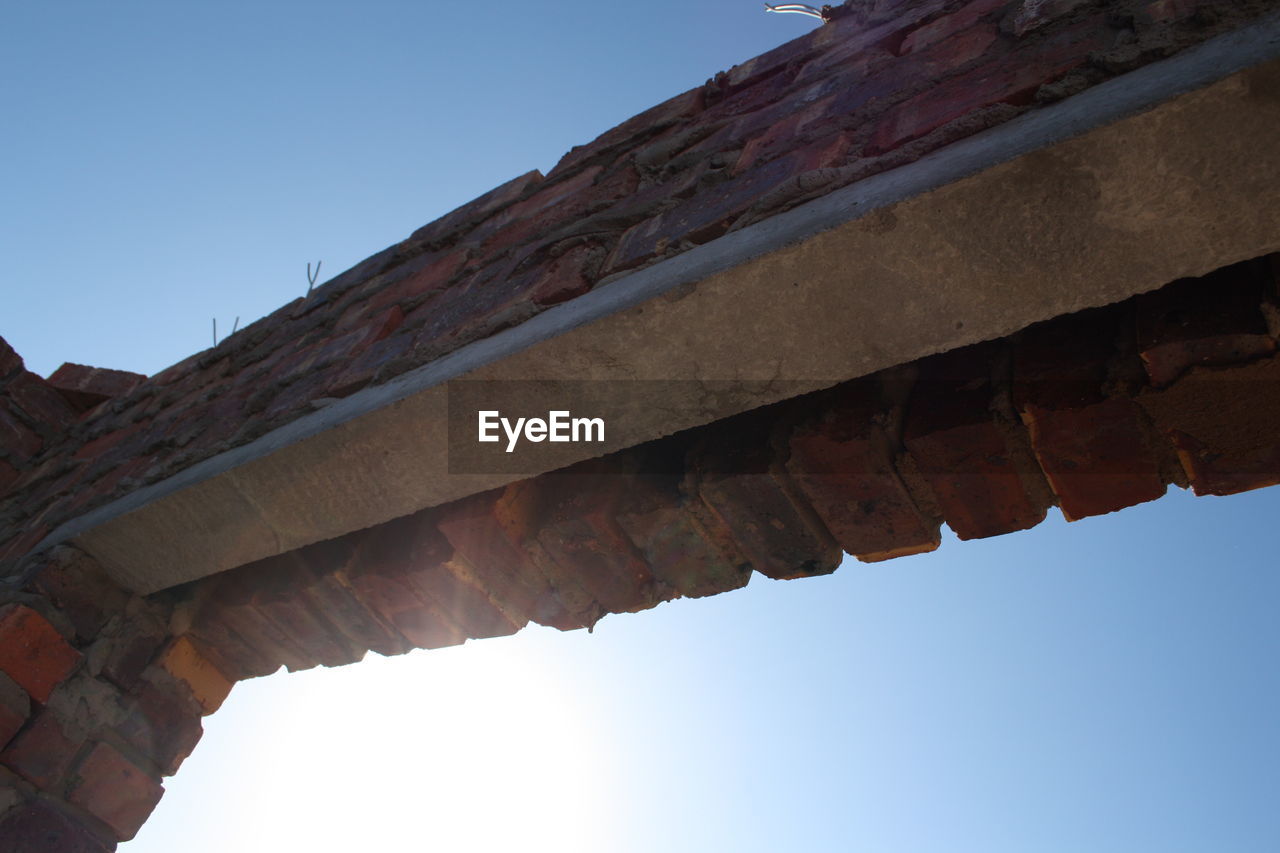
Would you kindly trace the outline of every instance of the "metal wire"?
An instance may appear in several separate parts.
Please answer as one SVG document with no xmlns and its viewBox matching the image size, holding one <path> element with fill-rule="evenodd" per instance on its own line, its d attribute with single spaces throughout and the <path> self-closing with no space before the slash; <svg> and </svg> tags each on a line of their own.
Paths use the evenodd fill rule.
<svg viewBox="0 0 1280 853">
<path fill-rule="evenodd" d="M 766 3 L 764 4 L 766 12 L 785 13 L 792 13 L 801 14 L 817 18 L 825 21 L 825 17 L 820 9 L 806 4 L 783 4 L 773 5 Z"/>
</svg>

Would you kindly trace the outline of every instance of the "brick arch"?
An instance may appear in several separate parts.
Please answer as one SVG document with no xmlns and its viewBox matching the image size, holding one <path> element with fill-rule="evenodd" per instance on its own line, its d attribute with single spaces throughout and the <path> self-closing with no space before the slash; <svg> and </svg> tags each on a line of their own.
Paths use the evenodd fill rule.
<svg viewBox="0 0 1280 853">
<path fill-rule="evenodd" d="M 570 152 L 549 175 L 527 174 L 434 223 L 230 340 L 150 378 L 69 365 L 46 380 L 28 372 L 8 345 L 0 345 L 0 488 L 5 488 L 0 640 L 0 832 L 22 849 L 105 850 L 134 835 L 201 736 L 201 717 L 217 710 L 235 682 L 280 669 L 300 670 L 513 633 L 531 622 L 569 631 L 678 597 L 701 597 L 743 586 L 753 572 L 789 580 L 834 571 L 843 552 L 871 562 L 934 549 L 944 522 L 964 540 L 1030 528 L 1055 505 L 1074 520 L 1157 498 L 1171 482 L 1205 494 L 1229 494 L 1276 483 L 1276 233 L 1265 233 L 1264 189 L 1256 192 L 1259 245 L 1216 241 L 1225 259 L 1161 247 L 1191 278 L 1144 280 L 1122 295 L 1102 287 L 1065 313 L 1060 304 L 984 332 L 942 331 L 906 357 L 890 357 L 807 388 L 775 382 L 765 403 L 670 426 L 605 456 L 428 500 L 386 518 L 386 505 L 290 541 L 273 505 L 248 502 L 209 528 L 224 545 L 217 571 L 150 581 L 121 564 L 121 543 L 154 537 L 181 543 L 183 510 L 132 529 L 127 526 L 162 501 L 227 488 L 215 477 L 161 489 L 211 461 L 267 444 L 331 411 L 603 288 L 709 248 L 760 239 L 789 212 L 1060 100 L 1145 62 L 1247 25 L 1266 4 L 1221 17 L 1196 15 L 1197 3 L 1124 4 L 1135 40 L 1111 51 L 1120 17 L 1093 4 L 940 2 L 856 4 L 817 32 L 732 70 Z M 1090 182 L 1036 185 L 1033 174 L 1072 161 L 1057 148 L 1003 169 L 1005 185 L 1040 194 L 1028 211 L 1049 220 L 1056 194 L 1091 207 L 1099 194 Z M 851 221 L 857 239 L 893 239 L 921 215 L 910 198 Z M 1237 107 L 1274 84 L 1274 68 L 1224 82 Z M 697 305 L 707 289 L 684 282 L 635 307 Z M 1069 265 L 1076 231 L 1045 233 L 1042 259 Z M 350 496 L 335 484 L 314 509 L 321 516 Z M 973 251 L 1006 265 L 999 234 Z M 768 264 L 801 251 L 781 242 Z M 920 84 L 922 67 L 941 82 Z"/>
</svg>

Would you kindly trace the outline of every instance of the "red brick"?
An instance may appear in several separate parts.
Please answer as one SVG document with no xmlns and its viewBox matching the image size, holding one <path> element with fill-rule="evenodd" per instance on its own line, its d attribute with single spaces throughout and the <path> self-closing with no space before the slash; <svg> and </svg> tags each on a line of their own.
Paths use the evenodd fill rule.
<svg viewBox="0 0 1280 853">
<path fill-rule="evenodd" d="M 591 626 L 601 617 L 602 608 L 585 586 L 581 578 L 552 559 L 537 538 L 537 519 L 542 515 L 536 499 L 541 490 L 540 477 L 515 482 L 504 488 L 494 506 L 494 515 L 507 538 L 527 556 L 547 582 L 554 595 L 572 616 L 572 621 L 582 626 Z"/>
<path fill-rule="evenodd" d="M 69 363 L 65 363 L 48 378 L 48 384 L 61 394 L 78 411 L 87 411 L 105 400 L 125 396 L 147 379 L 144 375 L 130 372 Z"/>
<path fill-rule="evenodd" d="M 1087 61 L 1090 52 L 1108 47 L 1109 31 L 1101 19 L 1091 19 L 1082 24 L 977 67 L 931 88 L 903 103 L 896 105 L 879 120 L 863 153 L 872 156 L 887 152 L 960 118 L 997 103 L 1029 104 L 1039 86 L 1057 79 Z"/>
<path fill-rule="evenodd" d="M 582 586 L 607 613 L 635 612 L 649 608 L 672 597 L 676 592 L 655 578 L 644 558 L 616 521 L 616 509 L 631 487 L 631 477 L 636 474 L 635 455 L 623 453 L 538 477 L 528 483 L 524 499 L 537 510 L 531 522 L 538 543 L 563 574 L 578 579 Z"/>
<path fill-rule="evenodd" d="M 47 524 L 39 524 L 26 528 L 18 535 L 9 540 L 0 550 L 0 560 L 23 556 L 27 554 L 47 536 L 50 530 Z M 4 653 L 0 652 L 0 660 Z M 0 663 L 0 669 L 4 665 Z"/>
<path fill-rule="evenodd" d="M 696 244 L 705 243 L 725 233 L 733 223 L 755 203 L 785 182 L 807 171 L 833 165 L 841 161 L 845 149 L 828 138 L 789 153 L 750 170 L 731 180 L 705 187 L 672 209 L 633 226 L 620 239 L 606 266 L 609 272 L 622 271 L 636 266 L 686 241 Z"/>
<path fill-rule="evenodd" d="M 1013 33 L 1020 37 L 1033 30 L 1044 26 L 1067 15 L 1084 4 L 1089 0 L 1023 0 L 1011 21 Z"/>
<path fill-rule="evenodd" d="M 1166 484 L 1161 474 L 1159 454 L 1151 443 L 1142 412 L 1134 402 L 1126 399 L 1111 399 L 1079 408 L 1051 410 L 1029 405 L 1022 412 L 1036 456 L 1066 518 L 1072 520 L 1103 514 L 1161 497 L 1166 492 Z"/>
<path fill-rule="evenodd" d="M 11 604 L 0 607 L 0 668 L 29 693 L 36 701 L 45 702 L 56 685 L 68 676 L 81 660 L 81 654 L 73 648 L 43 616 L 24 605 Z"/>
<path fill-rule="evenodd" d="M 230 692 L 233 682 L 194 646 L 188 638 L 181 636 L 171 642 L 159 662 L 159 666 L 172 677 L 184 684 L 205 715 L 211 714 L 219 708 Z"/>
<path fill-rule="evenodd" d="M 53 804 L 43 800 L 35 800 L 22 807 L 17 808 L 0 818 L 0 837 L 6 841 L 8 853 L 108 853 L 115 849 L 115 845 L 103 842 L 77 819 L 55 808 Z"/>
<path fill-rule="evenodd" d="M 113 639 L 109 646 L 109 651 L 102 665 L 101 676 L 122 689 L 129 690 L 135 684 L 164 642 L 165 638 L 136 624 L 125 625 L 123 635 Z"/>
<path fill-rule="evenodd" d="M 78 414 L 65 399 L 42 379 L 34 374 L 28 372 L 20 375 L 8 384 L 6 394 L 10 402 L 25 414 L 39 431 L 43 425 L 50 434 L 59 433 L 76 420 Z"/>
<path fill-rule="evenodd" d="M 224 622 L 214 619 L 197 620 L 186 634 L 203 655 L 213 662 L 216 667 L 234 680 L 265 676 L 278 670 L 282 664 L 279 660 L 272 660 L 265 652 L 254 647 L 231 629 Z"/>
<path fill-rule="evenodd" d="M 902 54 L 920 50 L 943 41 L 974 26 L 981 19 L 1007 7 L 1009 0 L 974 0 L 955 12 L 935 19 L 917 28 L 906 36 L 901 46 Z M 993 36 L 995 27 L 993 22 L 992 26 Z"/>
<path fill-rule="evenodd" d="M 95 638 L 111 614 L 124 610 L 128 595 L 110 580 L 95 560 L 77 549 L 69 547 L 60 547 L 52 550 L 41 564 L 32 582 L 35 587 L 49 597 L 75 629 L 78 640 L 83 643 Z"/>
<path fill-rule="evenodd" d="M 510 535 L 498 517 L 497 504 L 502 492 L 486 492 L 454 503 L 439 512 L 436 523 L 455 551 L 472 568 L 479 583 L 508 614 L 564 630 L 584 627 L 584 622 L 569 611 L 556 595 L 550 583 L 533 560 Z"/>
<path fill-rule="evenodd" d="M 1111 363 L 1119 357 L 1117 340 L 1132 336 L 1126 313 L 1117 310 L 1091 309 L 1034 325 L 1015 336 L 1012 398 L 1014 407 L 1021 412 L 1028 404 L 1047 409 L 1064 409 L 1079 408 L 1104 401 L 1107 397 L 1103 388 L 1111 371 Z"/>
<path fill-rule="evenodd" d="M 922 477 L 926 480 L 945 520 L 960 539 L 989 537 L 1032 527 L 1044 519 L 1051 500 L 1033 460 L 1021 442 L 1014 442 L 1017 426 L 1003 421 L 999 414 L 993 379 L 1000 353 L 987 347 L 971 347 L 924 361 L 914 388 L 904 428 L 904 443 Z"/>
<path fill-rule="evenodd" d="M 0 755 L 0 763 L 42 790 L 51 790 L 55 788 L 69 769 L 82 741 L 71 736 L 51 711 L 47 709 L 38 712 L 24 730 L 14 737 Z"/>
<path fill-rule="evenodd" d="M 575 146 L 565 154 L 549 174 L 547 178 L 556 178 L 582 166 L 592 159 L 627 145 L 701 111 L 706 101 L 702 87 L 685 92 L 659 104 L 607 131 L 590 143 L 582 146 Z"/>
<path fill-rule="evenodd" d="M 586 269 L 594 254 L 604 251 L 590 244 L 582 244 L 572 248 L 550 261 L 532 286 L 530 298 L 535 305 L 547 306 L 567 301 L 588 292 L 592 288 L 594 276 L 587 276 Z"/>
<path fill-rule="evenodd" d="M 631 486 L 619 507 L 617 521 L 649 565 L 652 576 L 684 597 L 702 597 L 744 587 L 750 579 L 751 565 L 730 543 L 727 531 L 710 530 L 697 518 L 688 501 L 679 491 L 677 478 L 667 476 L 641 475 L 632 478 Z"/>
<path fill-rule="evenodd" d="M 268 559 L 225 573 L 216 579 L 211 598 L 197 621 L 218 620 L 273 659 L 278 659 L 291 671 L 311 668 L 317 665 L 338 666 L 357 661 L 363 652 L 355 649 L 328 626 L 322 616 L 315 612 L 306 597 L 294 594 L 288 565 L 283 561 Z"/>
<path fill-rule="evenodd" d="M 343 332 L 367 323 L 386 309 L 444 291 L 470 260 L 467 252 L 455 249 L 422 254 L 404 263 L 390 272 L 354 291 L 350 307 L 346 308 L 335 325 L 334 332 Z"/>
<path fill-rule="evenodd" d="M 1138 400 L 1159 429 L 1173 441 L 1181 463 L 1196 494 L 1226 495 L 1280 483 L 1280 438 L 1275 427 L 1280 420 L 1280 358 L 1275 357 L 1231 368 L 1196 368 L 1165 389 L 1145 391 Z"/>
<path fill-rule="evenodd" d="M 813 398 L 819 412 L 797 426 L 789 439 L 790 455 L 786 469 L 844 550 L 861 560 L 870 562 L 934 550 L 940 544 L 939 523 L 922 515 L 895 469 L 890 441 L 882 425 L 876 391 L 870 383 L 849 383 L 835 392 Z"/>
<path fill-rule="evenodd" d="M 456 554 L 445 562 L 411 567 L 405 576 L 419 596 L 431 602 L 471 640 L 511 635 L 527 624 L 527 616 L 513 612 L 506 612 L 492 601 L 476 576 L 475 570 Z"/>
<path fill-rule="evenodd" d="M 1271 283 L 1270 271 L 1265 260 L 1232 265 L 1198 279 L 1181 280 L 1137 299 L 1137 334 L 1139 350 L 1152 384 L 1157 387 L 1167 386 L 1193 366 L 1235 364 L 1270 355 L 1276 351 L 1276 344 L 1269 334 L 1267 320 L 1261 309 L 1265 290 Z"/>
<path fill-rule="evenodd" d="M 733 168 L 733 173 L 736 175 L 748 170 L 770 156 L 774 156 L 796 146 L 806 127 L 825 115 L 826 110 L 836 96 L 832 95 L 801 110 L 795 111 L 783 119 L 773 123 L 746 143 Z"/>
<path fill-rule="evenodd" d="M 15 414 L 7 401 L 0 397 L 0 448 L 15 461 L 22 462 L 32 457 L 42 449 L 44 442 L 40 436 L 23 424 Z"/>
<path fill-rule="evenodd" d="M 508 258 L 488 264 L 470 277 L 439 293 L 408 314 L 405 323 L 406 328 L 413 330 L 415 343 L 420 350 L 433 346 L 445 351 L 480 337 L 485 337 L 535 312 L 529 300 L 529 291 L 533 283 L 532 277 L 522 277 L 514 274 L 519 258 Z"/>
<path fill-rule="evenodd" d="M 341 580 L 342 572 L 353 558 L 357 536 L 345 536 L 338 539 L 321 542 L 273 559 L 282 564 L 287 579 L 286 588 L 293 590 L 294 595 L 303 596 L 316 611 L 324 617 L 326 623 L 348 638 L 357 648 L 372 650 L 387 656 L 405 653 L 413 647 L 396 630 L 378 618 Z"/>
<path fill-rule="evenodd" d="M 541 173 L 534 170 L 511 180 L 465 204 L 415 231 L 406 243 L 411 246 L 433 246 L 449 241 L 520 198 L 529 188 L 538 184 L 544 179 Z"/>
<path fill-rule="evenodd" d="M 133 693 L 122 700 L 121 706 L 125 714 L 123 721 L 116 726 L 116 730 L 126 743 L 153 761 L 164 775 L 173 775 L 191 753 L 202 736 L 201 709 L 195 701 L 176 696 L 156 686 L 143 682 L 135 688 Z"/>
<path fill-rule="evenodd" d="M 417 648 L 436 648 L 460 644 L 467 639 L 466 634 L 429 598 L 419 591 L 410 576 L 415 566 L 437 565 L 452 556 L 452 547 L 424 515 L 418 513 L 365 531 L 356 539 L 356 550 L 348 564 L 339 573 L 340 579 L 364 605 Z"/>
<path fill-rule="evenodd" d="M 30 715 L 30 702 L 25 691 L 5 675 L 0 674 L 0 749 L 4 748 L 20 730 Z"/>
<path fill-rule="evenodd" d="M 23 360 L 3 337 L 0 337 L 0 381 L 2 381 L 11 374 L 23 368 Z"/>
<path fill-rule="evenodd" d="M 265 617 L 308 657 L 326 666 L 338 666 L 358 662 L 368 649 L 352 642 L 343 633 L 330 623 L 322 606 L 311 594 L 311 584 L 289 559 L 273 558 L 237 570 L 254 609 Z"/>
<path fill-rule="evenodd" d="M 20 476 L 20 472 L 10 464 L 4 460 L 0 458 L 0 497 L 7 493 L 12 485 L 17 481 Z"/>
<path fill-rule="evenodd" d="M 1145 5 L 1142 9 L 1150 19 L 1157 22 L 1165 22 L 1173 20 L 1189 18 L 1202 4 L 1201 0 L 1156 0 Z"/>
<path fill-rule="evenodd" d="M 830 573 L 838 567 L 842 554 L 838 544 L 787 474 L 771 444 L 775 412 L 766 410 L 729 419 L 708 429 L 688 457 L 686 488 L 697 495 L 727 530 L 735 545 L 756 571 L 775 579 L 790 579 Z"/>
<path fill-rule="evenodd" d="M 121 841 L 130 841 L 150 815 L 164 793 L 162 785 L 108 744 L 98 743 L 80 765 L 77 772 L 81 780 L 71 789 L 69 800 L 107 824 Z"/>
</svg>

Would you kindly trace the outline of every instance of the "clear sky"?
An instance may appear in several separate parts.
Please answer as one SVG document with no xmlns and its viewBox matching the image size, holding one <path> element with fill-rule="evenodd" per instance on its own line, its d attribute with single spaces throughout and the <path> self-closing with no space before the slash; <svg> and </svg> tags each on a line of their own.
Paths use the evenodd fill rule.
<svg viewBox="0 0 1280 853">
<path fill-rule="evenodd" d="M 593 634 L 530 629 L 516 637 L 244 683 L 206 724 L 206 735 L 129 851 L 621 851 L 1170 852 L 1273 851 L 1280 847 L 1280 619 L 1280 582 L 1268 533 L 1280 508 L 1280 489 L 1224 500 L 1185 495 L 1067 526 L 1056 513 L 1036 531 L 977 542 L 946 541 L 937 553 L 869 566 L 851 562 L 830 578 L 783 583 L 757 578 L 743 591 L 604 620 Z M 535 167 L 547 171 L 563 152 L 642 110 L 812 27 L 808 18 L 766 15 L 755 0 L 623 3 L 168 3 L 0 2 L 0 331 L 42 376 L 65 360 L 152 373 L 210 344 L 210 321 L 245 324 L 306 291 L 305 263 L 323 259 L 326 279 L 493 186 Z"/>
</svg>

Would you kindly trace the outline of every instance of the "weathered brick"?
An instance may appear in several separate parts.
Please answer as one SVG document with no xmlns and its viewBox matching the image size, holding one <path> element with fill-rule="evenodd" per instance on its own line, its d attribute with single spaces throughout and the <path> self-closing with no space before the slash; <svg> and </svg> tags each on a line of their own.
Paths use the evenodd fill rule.
<svg viewBox="0 0 1280 853">
<path fill-rule="evenodd" d="M 507 613 L 493 602 L 477 579 L 475 570 L 456 554 L 444 562 L 412 566 L 404 576 L 419 595 L 435 604 L 442 613 L 470 639 L 482 639 L 513 634 L 527 624 L 527 616 L 513 612 Z"/>
<path fill-rule="evenodd" d="M 35 800 L 0 817 L 0 839 L 4 839 L 8 853 L 110 853 L 116 846 L 98 838 L 79 820 L 58 809 L 49 801 Z"/>
<path fill-rule="evenodd" d="M 6 400 L 0 398 L 0 449 L 12 459 L 21 462 L 31 458 L 42 449 L 44 442 L 40 436 L 24 424 L 15 414 Z"/>
<path fill-rule="evenodd" d="M 23 368 L 23 360 L 7 341 L 2 337 L 0 337 L 0 382 Z"/>
<path fill-rule="evenodd" d="M 1014 12 L 1010 21 L 1010 28 L 1015 35 L 1020 37 L 1034 30 L 1047 25 L 1060 18 L 1064 17 L 1090 0 L 1022 0 Z"/>
<path fill-rule="evenodd" d="M 109 744 L 99 742 L 77 768 L 79 780 L 70 790 L 69 801 L 85 810 L 107 824 L 122 842 L 132 839 L 158 803 L 164 792 L 158 779 L 154 779 Z"/>
<path fill-rule="evenodd" d="M 539 544 L 564 573 L 576 578 L 605 611 L 617 613 L 645 610 L 674 596 L 676 591 L 655 578 L 643 557 L 616 521 L 616 509 L 630 488 L 630 479 L 636 472 L 635 455 L 626 453 L 577 465 L 532 480 L 526 497 L 538 511 L 532 523 Z"/>
<path fill-rule="evenodd" d="M 582 579 L 551 558 L 537 538 L 537 520 L 541 514 L 537 499 L 541 489 L 539 485 L 540 477 L 511 483 L 503 489 L 493 508 L 494 516 L 507 538 L 519 548 L 534 564 L 547 582 L 556 597 L 573 617 L 573 621 L 589 627 L 602 615 L 600 605 L 582 583 Z"/>
<path fill-rule="evenodd" d="M 203 734 L 200 707 L 195 701 L 176 696 L 154 685 L 142 682 L 120 703 L 125 718 L 116 726 L 116 730 L 126 743 L 153 761 L 164 775 L 173 775 L 193 750 Z"/>
<path fill-rule="evenodd" d="M 632 479 L 632 486 L 618 506 L 617 521 L 649 565 L 652 576 L 684 597 L 699 597 L 716 594 L 745 586 L 750 578 L 751 564 L 731 545 L 726 531 L 708 530 L 690 508 L 688 499 L 680 493 L 677 476 L 641 475 Z"/>
<path fill-rule="evenodd" d="M 127 594 L 112 581 L 93 558 L 75 548 L 63 546 L 50 550 L 32 581 L 35 588 L 46 594 L 71 623 L 80 642 L 84 643 L 95 637 L 111 614 L 121 611 L 127 602 Z"/>
<path fill-rule="evenodd" d="M 263 592 L 260 608 L 256 600 L 259 590 L 249 572 L 242 568 L 217 577 L 211 582 L 212 590 L 193 626 L 192 633 L 229 631 L 240 638 L 277 666 L 283 663 L 291 672 L 311 668 L 321 663 L 321 658 L 337 660 L 343 656 L 324 633 L 296 602 L 281 601 Z M 314 640 L 314 647 L 308 646 Z"/>
<path fill-rule="evenodd" d="M 451 557 L 453 549 L 426 516 L 418 514 L 393 521 L 366 531 L 356 538 L 356 552 L 349 562 L 339 573 L 340 580 L 353 591 L 358 599 L 381 619 L 393 627 L 417 648 L 436 648 L 460 644 L 468 637 L 434 602 L 419 591 L 410 576 L 415 567 L 437 565 Z"/>
<path fill-rule="evenodd" d="M 592 288 L 594 276 L 587 274 L 588 266 L 598 254 L 603 254 L 603 250 L 591 244 L 582 244 L 569 249 L 551 260 L 539 274 L 530 291 L 530 299 L 536 305 L 547 306 L 567 301 L 588 292 Z"/>
<path fill-rule="evenodd" d="M 120 635 L 109 640 L 106 656 L 101 669 L 102 677 L 124 690 L 128 690 L 136 683 L 166 639 L 155 628 L 134 623 L 126 625 Z"/>
<path fill-rule="evenodd" d="M 468 252 L 456 249 L 448 249 L 435 252 L 428 252 L 407 261 L 388 273 L 368 283 L 352 294 L 350 305 L 340 316 L 334 327 L 335 333 L 342 333 L 366 323 L 369 319 L 394 306 L 400 306 L 444 290 L 462 270 L 469 260 Z"/>
<path fill-rule="evenodd" d="M 265 560 L 237 569 L 236 581 L 243 585 L 243 595 L 247 596 L 254 610 L 266 617 L 286 638 L 308 658 L 313 659 L 326 666 L 338 666 L 360 661 L 367 649 L 352 642 L 329 622 L 323 609 L 311 594 L 309 578 L 299 571 L 295 561 L 287 556 Z"/>
<path fill-rule="evenodd" d="M 51 791 L 55 790 L 67 772 L 82 742 L 71 734 L 51 710 L 45 709 L 37 712 L 23 730 L 13 738 L 0 755 L 0 763 L 42 790 Z"/>
<path fill-rule="evenodd" d="M 497 503 L 503 492 L 491 491 L 452 504 L 439 512 L 435 522 L 455 551 L 475 573 L 475 578 L 508 615 L 565 630 L 584 627 L 584 622 L 567 609 L 557 596 L 549 581 L 532 559 L 508 533 L 497 515 Z"/>
<path fill-rule="evenodd" d="M 406 242 L 409 246 L 430 247 L 450 241 L 493 214 L 517 200 L 531 187 L 540 183 L 544 178 L 539 171 L 533 170 L 501 185 L 420 228 Z"/>
<path fill-rule="evenodd" d="M 0 458 L 0 496 L 3 496 L 20 477 L 20 472 L 8 462 Z"/>
<path fill-rule="evenodd" d="M 76 409 L 83 412 L 106 400 L 125 396 L 147 379 L 144 375 L 120 370 L 93 367 L 65 362 L 48 379 L 48 384 L 64 397 Z"/>
<path fill-rule="evenodd" d="M 1142 411 L 1132 400 L 1110 399 L 1078 408 L 1050 410 L 1029 404 L 1020 412 L 1028 428 L 1033 449 L 1065 517 L 1070 520 L 1103 514 L 1161 497 L 1167 489 L 1161 473 L 1159 452 L 1151 440 Z"/>
<path fill-rule="evenodd" d="M 983 538 L 1032 527 L 1044 519 L 1052 499 L 1028 450 L 1015 437 L 1016 426 L 1001 416 L 993 379 L 1000 353 L 989 347 L 970 347 L 922 362 L 904 426 L 904 444 L 922 477 L 926 480 L 944 518 L 960 539 Z"/>
<path fill-rule="evenodd" d="M 813 416 L 797 425 L 790 437 L 787 470 L 844 550 L 863 561 L 870 562 L 935 550 L 940 543 L 940 523 L 921 514 L 893 464 L 894 451 L 886 429 L 876 387 L 870 383 L 854 381 L 820 397 Z"/>
<path fill-rule="evenodd" d="M 1193 366 L 1235 364 L 1270 355 L 1276 351 L 1276 342 L 1269 334 L 1267 320 L 1262 310 L 1265 289 L 1271 285 L 1271 273 L 1265 260 L 1232 265 L 1201 278 L 1181 280 L 1137 299 L 1137 333 L 1139 350 L 1152 384 L 1157 387 L 1167 386 Z"/>
<path fill-rule="evenodd" d="M 317 543 L 276 558 L 288 574 L 287 585 L 295 594 L 306 598 L 327 623 L 346 637 L 359 649 L 369 649 L 388 656 L 407 652 L 413 646 L 392 627 L 381 620 L 341 581 L 342 573 L 354 555 L 357 535 L 349 535 L 336 539 Z"/>
<path fill-rule="evenodd" d="M 21 729 L 30 715 L 31 710 L 29 698 L 24 690 L 4 674 L 0 672 L 0 749 L 4 748 Z"/>
<path fill-rule="evenodd" d="M 1099 19 L 1091 19 L 1024 49 L 1013 51 L 992 62 L 983 63 L 969 71 L 951 78 L 892 108 L 876 121 L 876 126 L 863 152 L 867 157 L 881 154 L 985 107 L 999 103 L 1029 104 L 1040 85 L 1054 80 L 1086 62 L 1090 52 L 1109 46 L 1110 32 Z"/>
<path fill-rule="evenodd" d="M 1157 22 L 1166 22 L 1188 18 L 1196 12 L 1199 7 L 1203 4 L 1203 0 L 1156 0 L 1145 5 L 1142 9 L 1150 19 Z"/>
<path fill-rule="evenodd" d="M 1214 368 L 1195 368 L 1165 389 L 1143 391 L 1137 400 L 1158 428 L 1173 441 L 1181 463 L 1196 494 L 1226 495 L 1280 483 L 1280 438 L 1275 427 L 1280 421 L 1280 358 L 1274 357 L 1238 366 Z"/>
<path fill-rule="evenodd" d="M 23 412 L 38 432 L 48 435 L 58 434 L 76 420 L 77 412 L 61 395 L 38 376 L 29 372 L 20 375 L 9 382 L 5 391 L 10 403 Z"/>
<path fill-rule="evenodd" d="M 706 101 L 703 89 L 699 88 L 685 92 L 643 112 L 604 133 L 588 144 L 571 148 L 548 174 L 548 178 L 556 178 L 585 165 L 594 158 L 600 157 L 670 126 L 680 120 L 692 116 L 702 110 Z"/>
<path fill-rule="evenodd" d="M 195 647 L 188 638 L 181 636 L 172 641 L 159 660 L 159 665 L 165 672 L 185 685 L 206 716 L 219 708 L 231 690 L 233 682 Z"/>
<path fill-rule="evenodd" d="M 1009 0 L 974 0 L 954 12 L 934 19 L 911 31 L 904 39 L 900 49 L 903 54 L 920 50 L 943 41 L 976 25 L 979 20 L 1007 7 Z M 991 29 L 995 31 L 994 21 Z"/>
<path fill-rule="evenodd" d="M 25 605 L 11 604 L 0 607 L 0 670 L 6 673 L 38 702 L 45 702 L 56 685 L 69 675 L 81 660 L 81 654 L 73 648 L 43 616 Z"/>
<path fill-rule="evenodd" d="M 756 571 L 775 579 L 789 579 L 831 573 L 839 566 L 842 551 L 819 517 L 785 472 L 781 455 L 773 448 L 774 411 L 767 414 L 749 413 L 710 427 L 689 454 L 686 489 L 697 493 L 705 505 L 722 522 L 736 546 Z"/>
</svg>

